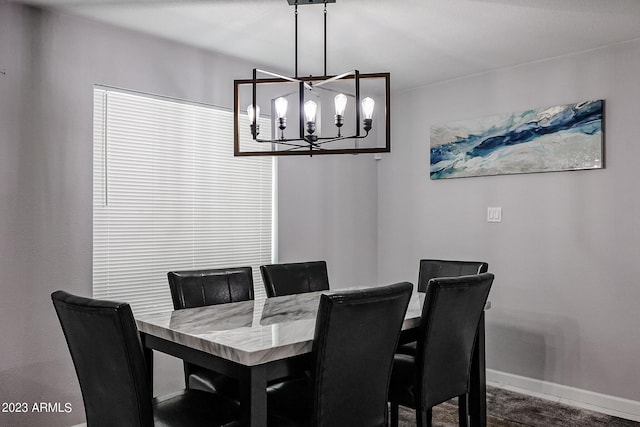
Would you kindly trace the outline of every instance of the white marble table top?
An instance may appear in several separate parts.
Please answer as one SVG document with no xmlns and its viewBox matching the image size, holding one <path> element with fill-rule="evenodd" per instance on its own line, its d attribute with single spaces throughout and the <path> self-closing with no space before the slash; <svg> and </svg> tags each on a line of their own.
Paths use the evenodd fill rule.
<svg viewBox="0 0 640 427">
<path fill-rule="evenodd" d="M 140 331 L 248 366 L 252 366 L 310 352 L 315 328 L 315 321 L 321 293 L 329 294 L 357 288 L 350 288 L 327 291 L 315 292 L 242 302 L 201 307 L 136 316 L 136 323 Z M 418 327 L 424 297 L 424 293 L 417 293 L 414 289 L 403 325 L 403 330 Z"/>
</svg>

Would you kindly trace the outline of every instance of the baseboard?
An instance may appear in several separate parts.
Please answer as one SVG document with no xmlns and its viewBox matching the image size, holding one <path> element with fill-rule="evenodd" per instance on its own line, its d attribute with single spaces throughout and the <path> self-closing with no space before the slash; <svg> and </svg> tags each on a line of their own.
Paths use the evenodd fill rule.
<svg viewBox="0 0 640 427">
<path fill-rule="evenodd" d="M 640 421 L 640 402 L 562 385 L 503 372 L 487 369 L 487 383 L 490 385 L 545 399 L 554 401 L 610 415 L 635 421 Z"/>
</svg>

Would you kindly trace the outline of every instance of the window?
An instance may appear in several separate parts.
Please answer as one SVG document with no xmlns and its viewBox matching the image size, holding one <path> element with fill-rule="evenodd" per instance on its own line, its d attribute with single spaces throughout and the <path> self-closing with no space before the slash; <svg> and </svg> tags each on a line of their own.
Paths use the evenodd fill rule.
<svg viewBox="0 0 640 427">
<path fill-rule="evenodd" d="M 94 94 L 93 294 L 97 298 L 129 302 L 137 315 L 172 307 L 166 272 L 177 270 L 245 266 L 253 266 L 255 296 L 265 294 L 258 265 L 271 263 L 273 243 L 273 176 L 274 160 L 269 157 L 233 157 L 233 113 L 216 107 L 99 87 L 95 87 Z M 268 120 L 260 121 L 266 132 L 270 132 Z"/>
</svg>

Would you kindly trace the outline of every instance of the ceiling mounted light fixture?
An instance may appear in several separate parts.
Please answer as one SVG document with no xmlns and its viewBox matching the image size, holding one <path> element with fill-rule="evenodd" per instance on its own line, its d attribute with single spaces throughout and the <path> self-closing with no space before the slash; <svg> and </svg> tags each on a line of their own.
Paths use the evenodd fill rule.
<svg viewBox="0 0 640 427">
<path fill-rule="evenodd" d="M 363 74 L 355 70 L 332 76 L 327 76 L 327 3 L 335 3 L 336 0 L 287 0 L 295 9 L 295 77 L 290 77 L 254 68 L 252 79 L 234 80 L 234 156 L 277 155 L 349 154 L 390 152 L 390 73 Z M 324 72 L 322 76 L 299 77 L 298 72 L 298 5 L 307 5 L 324 4 Z M 333 116 L 333 126 L 327 123 L 322 127 L 322 113 L 327 116 Z M 246 106 L 246 118 L 241 121 L 241 106 Z M 260 105 L 267 109 L 268 114 L 260 116 Z M 267 131 L 261 133 L 261 122 Z M 258 74 L 267 75 L 267 78 L 258 78 Z M 287 115 L 296 120 L 287 121 Z"/>
</svg>

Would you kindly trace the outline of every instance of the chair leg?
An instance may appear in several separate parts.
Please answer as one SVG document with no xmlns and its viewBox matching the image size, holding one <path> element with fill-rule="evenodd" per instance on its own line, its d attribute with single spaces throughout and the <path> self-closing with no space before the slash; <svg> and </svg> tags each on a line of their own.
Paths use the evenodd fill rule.
<svg viewBox="0 0 640 427">
<path fill-rule="evenodd" d="M 426 410 L 416 409 L 416 415 L 417 427 L 432 427 L 432 408 L 430 408 Z"/>
<path fill-rule="evenodd" d="M 390 406 L 390 427 L 398 427 L 399 419 L 399 405 L 395 403 L 391 403 Z"/>
<path fill-rule="evenodd" d="M 458 397 L 458 404 L 459 426 L 462 427 L 468 427 L 468 394 L 464 394 L 459 396 Z"/>
<path fill-rule="evenodd" d="M 184 372 L 184 388 L 189 389 L 189 367 L 187 366 L 187 362 L 183 362 Z"/>
</svg>

